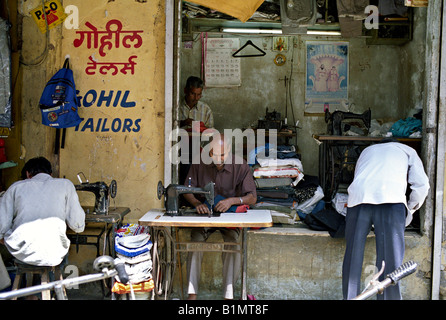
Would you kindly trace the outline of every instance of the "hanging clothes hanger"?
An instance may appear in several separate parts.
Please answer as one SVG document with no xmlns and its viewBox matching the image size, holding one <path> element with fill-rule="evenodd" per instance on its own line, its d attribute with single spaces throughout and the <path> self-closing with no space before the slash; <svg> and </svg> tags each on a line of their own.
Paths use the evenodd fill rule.
<svg viewBox="0 0 446 320">
<path fill-rule="evenodd" d="M 233 54 L 232 56 L 237 58 L 240 57 L 257 57 L 266 55 L 266 52 L 261 49 L 251 42 L 251 40 L 248 40 L 245 44 L 234 53 Z M 252 46 L 257 49 L 260 53 L 256 54 L 240 55 L 236 55 L 240 52 L 246 47 L 249 45 Z"/>
</svg>

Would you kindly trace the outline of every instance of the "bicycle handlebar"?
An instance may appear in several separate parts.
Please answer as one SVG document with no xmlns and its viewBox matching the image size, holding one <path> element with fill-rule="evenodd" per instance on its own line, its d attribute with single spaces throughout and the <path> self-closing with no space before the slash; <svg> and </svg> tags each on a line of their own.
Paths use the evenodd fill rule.
<svg viewBox="0 0 446 320">
<path fill-rule="evenodd" d="M 386 277 L 391 279 L 393 284 L 397 283 L 398 281 L 407 276 L 415 272 L 418 265 L 414 262 L 412 261 L 408 261 L 402 265 L 397 269 L 388 275 Z"/>
<path fill-rule="evenodd" d="M 386 278 L 382 281 L 371 281 L 370 286 L 372 288 L 367 289 L 359 295 L 352 300 L 365 300 L 377 294 L 378 293 L 382 293 L 384 289 L 390 286 L 390 285 L 394 285 L 403 278 L 415 272 L 416 268 L 418 267 L 417 263 L 412 261 L 408 261 L 402 265 L 394 271 L 386 276 Z"/>
<path fill-rule="evenodd" d="M 39 285 L 2 293 L 0 293 L 0 300 L 4 300 L 17 298 L 39 293 L 46 290 L 55 290 L 58 300 L 66 300 L 66 296 L 63 289 L 72 286 L 106 279 L 118 275 L 123 284 L 127 284 L 129 280 L 127 272 L 126 273 L 124 262 L 119 259 L 112 260 L 114 259 L 109 256 L 101 256 L 96 258 L 93 264 L 94 268 L 101 273 L 91 274 L 78 277 L 70 278 Z"/>
</svg>

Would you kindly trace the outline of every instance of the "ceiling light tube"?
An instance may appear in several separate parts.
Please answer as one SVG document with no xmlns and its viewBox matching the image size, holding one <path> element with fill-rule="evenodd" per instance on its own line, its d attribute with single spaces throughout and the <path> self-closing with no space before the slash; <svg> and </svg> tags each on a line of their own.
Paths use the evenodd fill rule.
<svg viewBox="0 0 446 320">
<path fill-rule="evenodd" d="M 341 32 L 337 31 L 325 31 L 319 30 L 307 30 L 307 34 L 310 35 L 319 35 L 336 36 L 340 36 L 341 34 Z"/>
<path fill-rule="evenodd" d="M 222 32 L 233 33 L 244 33 L 271 34 L 282 34 L 282 30 L 278 29 L 253 29 L 245 28 L 247 29 L 241 28 L 223 28 Z"/>
<path fill-rule="evenodd" d="M 282 30 L 278 29 L 264 29 L 242 28 L 224 28 L 223 27 L 222 32 L 229 33 L 241 33 L 262 34 L 282 34 Z M 307 30 L 307 34 L 310 35 L 340 36 L 342 32 L 336 31 L 335 31 L 313 30 Z"/>
</svg>

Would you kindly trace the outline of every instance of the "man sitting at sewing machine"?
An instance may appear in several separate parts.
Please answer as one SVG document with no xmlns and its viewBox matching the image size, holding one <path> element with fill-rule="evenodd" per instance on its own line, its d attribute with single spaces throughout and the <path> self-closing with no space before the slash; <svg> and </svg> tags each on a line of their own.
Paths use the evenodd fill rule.
<svg viewBox="0 0 446 320">
<path fill-rule="evenodd" d="M 231 149 L 231 141 L 220 134 L 215 134 L 209 145 L 209 155 L 212 160 L 211 164 L 204 164 L 201 158 L 200 164 L 192 164 L 185 181 L 185 185 L 190 185 L 194 187 L 203 187 L 210 182 L 215 182 L 215 192 L 216 198 L 222 198 L 215 205 L 213 210 L 217 212 L 226 212 L 232 207 L 255 204 L 257 199 L 256 188 L 251 171 L 246 162 L 232 154 Z M 241 264 L 241 258 L 239 253 L 233 253 L 223 252 L 222 256 L 223 264 L 223 287 L 225 299 L 233 299 L 233 287 L 239 276 Z M 188 288 L 189 299 L 196 299 L 200 277 L 202 257 L 202 252 L 189 253 L 187 262 Z M 191 241 L 206 241 L 210 235 L 218 229 L 221 233 L 225 242 L 238 242 L 240 233 L 240 229 L 234 228 L 194 228 L 191 232 Z M 201 201 L 193 194 L 185 194 L 185 199 L 193 206 L 194 206 L 199 214 L 208 214 L 210 210 L 209 206 Z"/>
<path fill-rule="evenodd" d="M 85 213 L 80 204 L 74 185 L 70 180 L 51 177 L 52 172 L 51 163 L 42 156 L 29 160 L 25 165 L 22 172 L 26 175 L 26 179 L 16 182 L 9 187 L 0 200 L 0 242 L 5 244 L 11 254 L 20 261 L 31 265 L 42 266 L 56 266 L 60 264 L 68 253 L 70 242 L 66 235 L 66 224 L 75 232 L 83 232 L 85 225 Z"/>
</svg>

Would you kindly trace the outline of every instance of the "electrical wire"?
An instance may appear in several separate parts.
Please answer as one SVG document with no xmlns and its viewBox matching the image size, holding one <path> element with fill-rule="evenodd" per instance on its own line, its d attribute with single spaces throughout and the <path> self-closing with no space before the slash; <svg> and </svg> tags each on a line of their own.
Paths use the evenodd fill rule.
<svg viewBox="0 0 446 320">
<path fill-rule="evenodd" d="M 290 102 L 290 108 L 292 113 L 293 121 L 293 126 L 297 125 L 296 124 L 295 116 L 294 111 L 292 100 L 293 100 L 292 97 L 291 86 L 293 74 L 294 58 L 294 43 L 292 47 L 291 60 L 291 67 L 289 80 L 289 84 L 288 88 L 289 94 L 288 94 Z"/>
</svg>

